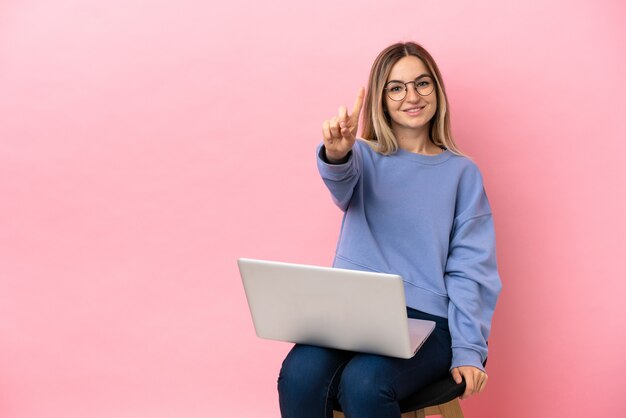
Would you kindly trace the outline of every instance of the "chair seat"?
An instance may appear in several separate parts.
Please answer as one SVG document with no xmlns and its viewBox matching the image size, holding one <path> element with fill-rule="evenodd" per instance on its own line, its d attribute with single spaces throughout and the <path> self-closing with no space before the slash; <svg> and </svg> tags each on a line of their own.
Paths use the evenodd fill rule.
<svg viewBox="0 0 626 418">
<path fill-rule="evenodd" d="M 466 384 L 464 380 L 458 385 L 451 376 L 447 377 L 434 383 L 404 399 L 399 402 L 400 408 L 402 413 L 410 412 L 422 409 L 428 407 L 443 404 L 457 398 L 462 395 L 466 388 Z M 340 404 L 335 399 L 333 406 L 334 411 L 342 411 Z"/>
<path fill-rule="evenodd" d="M 458 385 L 451 376 L 447 377 L 434 383 L 404 399 L 399 402 L 402 413 L 413 411 L 436 405 L 445 403 L 457 398 L 462 395 L 466 388 L 465 379 Z"/>
</svg>

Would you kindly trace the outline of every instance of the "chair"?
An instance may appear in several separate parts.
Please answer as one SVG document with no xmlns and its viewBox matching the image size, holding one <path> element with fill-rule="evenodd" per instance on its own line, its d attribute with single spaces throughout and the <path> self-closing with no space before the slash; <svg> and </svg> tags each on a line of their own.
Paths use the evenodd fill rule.
<svg viewBox="0 0 626 418">
<path fill-rule="evenodd" d="M 422 418 L 432 415 L 440 415 L 444 418 L 463 418 L 463 414 L 459 403 L 458 398 L 465 391 L 466 385 L 464 381 L 458 385 L 450 375 L 446 378 L 432 384 L 418 392 L 401 401 L 400 406 L 402 413 L 402 418 Z M 333 416 L 335 418 L 345 418 L 340 406 L 337 402 L 335 402 Z"/>
</svg>

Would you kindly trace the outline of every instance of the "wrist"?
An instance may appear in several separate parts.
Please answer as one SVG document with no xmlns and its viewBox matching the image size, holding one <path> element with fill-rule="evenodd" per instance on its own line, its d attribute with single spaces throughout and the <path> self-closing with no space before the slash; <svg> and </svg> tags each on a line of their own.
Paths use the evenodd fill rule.
<svg viewBox="0 0 626 418">
<path fill-rule="evenodd" d="M 325 146 L 324 149 L 324 158 L 328 163 L 336 165 L 345 163 L 349 160 L 350 152 L 349 150 L 348 152 L 341 154 L 340 152 L 339 154 L 330 152 L 329 153 Z"/>
</svg>

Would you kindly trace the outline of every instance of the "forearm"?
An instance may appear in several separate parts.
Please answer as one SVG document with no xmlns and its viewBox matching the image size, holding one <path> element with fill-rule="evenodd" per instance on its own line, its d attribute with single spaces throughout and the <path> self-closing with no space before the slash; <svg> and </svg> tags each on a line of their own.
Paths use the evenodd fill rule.
<svg viewBox="0 0 626 418">
<path fill-rule="evenodd" d="M 330 192 L 334 201 L 343 211 L 347 210 L 354 188 L 357 183 L 361 173 L 361 161 L 359 152 L 356 148 L 350 151 L 345 157 L 345 161 L 341 161 L 334 163 L 329 161 L 325 153 L 325 148 L 323 144 L 318 147 L 317 154 L 317 161 L 318 169 L 323 180 Z"/>
</svg>

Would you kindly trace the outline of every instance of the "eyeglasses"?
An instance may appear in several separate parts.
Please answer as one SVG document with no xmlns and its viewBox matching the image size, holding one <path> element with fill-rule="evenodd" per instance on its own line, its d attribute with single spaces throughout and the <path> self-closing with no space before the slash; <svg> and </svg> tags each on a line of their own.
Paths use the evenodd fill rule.
<svg viewBox="0 0 626 418">
<path fill-rule="evenodd" d="M 434 90 L 435 84 L 433 79 L 429 76 L 421 76 L 414 80 L 405 83 L 400 81 L 391 81 L 386 84 L 384 89 L 387 93 L 387 95 L 391 100 L 400 101 L 406 97 L 408 85 L 412 83 L 415 90 L 420 96 L 429 96 Z"/>
</svg>

